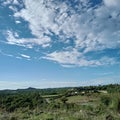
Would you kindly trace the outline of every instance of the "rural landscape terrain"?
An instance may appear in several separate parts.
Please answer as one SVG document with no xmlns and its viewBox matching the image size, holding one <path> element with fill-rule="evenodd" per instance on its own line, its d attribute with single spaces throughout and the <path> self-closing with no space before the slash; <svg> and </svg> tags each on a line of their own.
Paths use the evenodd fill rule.
<svg viewBox="0 0 120 120">
<path fill-rule="evenodd" d="M 8 90 L 1 90 L 0 93 L 0 120 L 120 120 L 120 85 L 118 84 L 113 84 L 115 85 L 109 84 L 111 85 L 105 85 L 81 87 L 60 88 L 39 89 L 31 88 L 26 89 Z"/>
<path fill-rule="evenodd" d="M 0 120 L 120 120 L 120 0 L 0 0 Z"/>
</svg>

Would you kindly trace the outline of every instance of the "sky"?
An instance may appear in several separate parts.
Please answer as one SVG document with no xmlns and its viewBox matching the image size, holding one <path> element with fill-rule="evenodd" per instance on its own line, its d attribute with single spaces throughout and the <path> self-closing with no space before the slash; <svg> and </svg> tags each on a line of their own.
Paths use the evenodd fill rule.
<svg viewBox="0 0 120 120">
<path fill-rule="evenodd" d="M 0 89 L 14 89 L 31 87 L 40 88 L 68 87 L 98 85 L 120 83 L 120 6 L 120 0 L 0 0 Z"/>
</svg>

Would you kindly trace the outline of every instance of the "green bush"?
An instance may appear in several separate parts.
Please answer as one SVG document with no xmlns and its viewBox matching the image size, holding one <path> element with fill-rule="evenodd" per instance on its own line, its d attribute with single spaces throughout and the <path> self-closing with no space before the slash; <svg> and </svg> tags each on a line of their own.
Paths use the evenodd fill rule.
<svg viewBox="0 0 120 120">
<path fill-rule="evenodd" d="M 111 95 L 112 99 L 112 102 L 110 107 L 114 110 L 120 113 L 120 98 L 119 94 L 113 94 L 115 95 Z"/>
<path fill-rule="evenodd" d="M 111 102 L 111 97 L 108 95 L 103 95 L 103 97 L 102 95 L 100 99 L 101 101 L 105 106 L 109 106 Z"/>
<path fill-rule="evenodd" d="M 13 116 L 9 119 L 12 120 L 18 120 L 17 117 Z"/>
</svg>

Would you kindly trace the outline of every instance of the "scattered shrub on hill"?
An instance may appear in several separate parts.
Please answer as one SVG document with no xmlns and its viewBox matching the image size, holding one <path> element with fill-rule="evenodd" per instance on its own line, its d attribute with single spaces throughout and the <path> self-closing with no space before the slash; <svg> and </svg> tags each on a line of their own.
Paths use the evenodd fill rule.
<svg viewBox="0 0 120 120">
<path fill-rule="evenodd" d="M 111 97 L 108 95 L 102 95 L 100 99 L 101 99 L 101 101 L 104 105 L 109 106 L 111 102 Z"/>
</svg>

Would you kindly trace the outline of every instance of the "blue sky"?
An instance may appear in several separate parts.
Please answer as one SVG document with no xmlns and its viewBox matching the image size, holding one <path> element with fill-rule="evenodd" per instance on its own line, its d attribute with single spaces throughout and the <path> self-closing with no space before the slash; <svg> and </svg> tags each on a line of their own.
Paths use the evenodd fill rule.
<svg viewBox="0 0 120 120">
<path fill-rule="evenodd" d="M 33 0 L 1 0 L 0 3 L 0 69 L 0 89 L 12 89 L 32 87 L 40 88 L 59 87 L 78 86 L 107 84 L 114 83 L 120 83 L 120 10 L 119 3 L 120 5 L 120 0 Z"/>
</svg>

